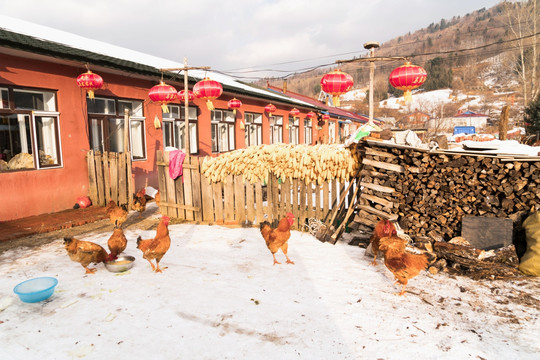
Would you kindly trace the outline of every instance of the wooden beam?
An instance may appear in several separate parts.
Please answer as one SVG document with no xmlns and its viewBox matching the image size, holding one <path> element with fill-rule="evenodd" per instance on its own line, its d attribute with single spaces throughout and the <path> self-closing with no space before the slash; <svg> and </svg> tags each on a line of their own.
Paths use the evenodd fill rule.
<svg viewBox="0 0 540 360">
<path fill-rule="evenodd" d="M 373 166 L 378 168 L 382 168 L 388 170 L 403 173 L 405 169 L 404 168 L 403 166 L 395 164 L 391 164 L 383 162 L 363 158 L 362 161 L 363 164 Z"/>
<path fill-rule="evenodd" d="M 360 185 L 364 187 L 369 189 L 386 193 L 394 193 L 395 191 L 395 189 L 388 187 L 380 185 L 365 182 L 361 182 Z"/>
</svg>

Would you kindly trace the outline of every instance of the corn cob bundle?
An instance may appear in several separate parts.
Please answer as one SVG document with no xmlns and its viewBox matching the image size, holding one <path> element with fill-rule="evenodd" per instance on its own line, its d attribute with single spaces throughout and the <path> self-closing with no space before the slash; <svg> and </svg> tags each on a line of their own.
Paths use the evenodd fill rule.
<svg viewBox="0 0 540 360">
<path fill-rule="evenodd" d="M 225 153 L 217 157 L 206 157 L 202 165 L 202 173 L 212 182 L 224 182 L 227 176 L 231 174 L 236 175 L 242 174 L 246 180 L 252 183 L 264 181 L 268 182 L 268 178 L 271 173 L 281 179 L 299 179 L 308 183 L 316 182 L 320 184 L 325 181 L 333 179 L 340 181 L 348 180 L 356 171 L 359 165 L 352 155 L 350 150 L 339 144 L 300 145 L 284 144 L 274 144 L 253 146 Z"/>
</svg>

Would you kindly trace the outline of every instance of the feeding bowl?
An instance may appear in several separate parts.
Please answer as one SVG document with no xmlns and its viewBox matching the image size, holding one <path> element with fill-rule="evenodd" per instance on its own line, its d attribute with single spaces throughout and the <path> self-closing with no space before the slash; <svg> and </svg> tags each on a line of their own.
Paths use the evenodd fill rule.
<svg viewBox="0 0 540 360">
<path fill-rule="evenodd" d="M 127 255 L 122 255 L 124 256 L 118 256 L 116 260 L 110 261 L 105 262 L 105 265 L 108 270 L 112 272 L 123 272 L 128 270 L 132 268 L 135 260 L 135 257 Z"/>
<path fill-rule="evenodd" d="M 28 303 L 33 303 L 45 300 L 52 296 L 55 288 L 58 283 L 57 279 L 53 277 L 40 277 L 27 280 L 18 284 L 13 290 L 19 297 L 21 301 Z"/>
</svg>

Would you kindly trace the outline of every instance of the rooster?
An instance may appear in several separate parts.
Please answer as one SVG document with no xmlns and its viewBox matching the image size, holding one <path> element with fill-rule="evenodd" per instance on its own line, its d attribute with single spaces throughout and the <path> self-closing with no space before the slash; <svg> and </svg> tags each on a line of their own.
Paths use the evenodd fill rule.
<svg viewBox="0 0 540 360">
<path fill-rule="evenodd" d="M 108 216 L 109 216 L 111 223 L 116 227 L 114 228 L 119 228 L 127 219 L 128 213 L 126 205 L 119 206 L 112 200 L 110 200 L 106 207 L 106 211 Z"/>
<path fill-rule="evenodd" d="M 121 228 L 115 228 L 113 233 L 108 241 L 108 246 L 110 253 L 107 259 L 109 261 L 116 260 L 118 255 L 124 251 L 127 245 L 127 240 Z"/>
<path fill-rule="evenodd" d="M 139 212 L 139 218 L 142 218 L 142 213 L 145 212 L 147 199 L 146 198 L 146 190 L 147 189 L 143 188 L 142 189 L 138 191 L 134 196 L 133 194 L 133 200 L 132 209 L 138 212 Z"/>
<path fill-rule="evenodd" d="M 371 248 L 374 255 L 374 259 L 371 265 L 377 265 L 376 259 L 379 251 L 380 250 L 379 245 L 380 238 L 392 236 L 397 236 L 397 232 L 396 228 L 392 222 L 386 219 L 381 219 L 377 224 L 372 235 L 370 239 Z"/>
<path fill-rule="evenodd" d="M 271 252 L 273 256 L 274 261 L 273 265 L 281 263 L 276 260 L 275 254 L 280 248 L 285 256 L 288 264 L 294 264 L 294 262 L 290 260 L 287 254 L 288 246 L 288 240 L 291 234 L 290 229 L 294 222 L 294 215 L 291 213 L 287 213 L 285 218 L 282 218 L 279 222 L 277 228 L 272 228 L 269 223 L 265 221 L 260 224 L 260 230 L 262 235 L 266 242 L 267 247 Z"/>
<path fill-rule="evenodd" d="M 140 235 L 137 239 L 137 248 L 141 250 L 143 254 L 143 258 L 149 262 L 153 271 L 161 273 L 162 271 L 159 266 L 160 261 L 169 248 L 171 241 L 169 236 L 168 225 L 170 218 L 167 216 L 162 216 L 156 232 L 156 236 L 152 239 L 143 240 Z M 151 262 L 153 258 L 156 262 L 156 266 Z"/>
<path fill-rule="evenodd" d="M 398 237 L 394 235 L 395 236 L 384 237 L 379 240 L 379 248 L 384 254 L 384 262 L 387 268 L 394 274 L 397 282 L 393 284 L 401 283 L 402 287 L 401 293 L 396 293 L 401 296 L 405 294 L 405 288 L 408 282 L 408 280 L 416 276 L 428 266 L 429 260 L 427 254 L 417 254 L 407 253 L 405 249 L 407 241 Z"/>
<path fill-rule="evenodd" d="M 98 263 L 106 261 L 108 259 L 108 255 L 105 249 L 99 245 L 92 242 L 78 240 L 74 238 L 65 237 L 64 240 L 64 246 L 71 260 L 75 262 L 79 262 L 85 269 L 87 274 L 92 274 L 96 272 L 96 268 L 89 269 L 88 267 L 90 263 Z"/>
</svg>

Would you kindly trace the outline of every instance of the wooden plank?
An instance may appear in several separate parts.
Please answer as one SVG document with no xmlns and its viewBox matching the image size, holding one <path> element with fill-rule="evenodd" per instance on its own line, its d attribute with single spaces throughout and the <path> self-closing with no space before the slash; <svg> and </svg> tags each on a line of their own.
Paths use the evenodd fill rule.
<svg viewBox="0 0 540 360">
<path fill-rule="evenodd" d="M 107 204 L 111 198 L 110 174 L 109 161 L 109 154 L 108 152 L 104 152 L 104 156 L 102 158 L 103 173 L 104 181 L 104 198 L 105 204 Z"/>
<path fill-rule="evenodd" d="M 105 195 L 104 184 L 103 174 L 102 159 L 102 153 L 98 152 L 95 155 L 96 178 L 97 187 L 98 193 L 98 205 L 100 206 L 104 206 L 106 205 L 104 195 Z"/>
<path fill-rule="evenodd" d="M 233 174 L 227 176 L 224 185 L 224 219 L 225 223 L 230 222 L 234 222 L 235 218 L 234 197 L 234 185 Z"/>
<path fill-rule="evenodd" d="M 404 168 L 403 166 L 396 164 L 391 164 L 379 161 L 372 160 L 364 158 L 363 157 L 362 162 L 363 164 L 368 165 L 375 167 L 384 169 L 401 173 L 403 173 L 405 169 Z"/>
<path fill-rule="evenodd" d="M 513 224 L 512 220 L 509 218 L 485 217 L 477 216 L 464 216 L 462 220 L 462 229 L 461 236 L 465 238 L 470 243 L 473 248 L 480 249 L 489 250 L 498 248 L 512 244 Z"/>
<path fill-rule="evenodd" d="M 199 211 L 200 209 L 201 208 L 187 205 L 182 205 L 174 203 L 163 203 L 163 205 L 167 207 L 179 209 L 186 210 L 193 212 Z M 161 200 L 160 203 L 161 205 Z"/>
<path fill-rule="evenodd" d="M 393 214 L 387 213 L 371 207 L 372 206 L 366 205 L 359 205 L 358 208 L 379 216 L 386 219 L 391 220 L 397 220 L 399 216 L 397 214 Z"/>
<path fill-rule="evenodd" d="M 286 178 L 284 182 L 282 183 L 281 188 L 281 198 L 282 212 L 282 216 L 285 216 L 286 213 L 291 212 L 291 183 L 289 178 Z"/>
<path fill-rule="evenodd" d="M 114 152 L 111 152 L 109 156 L 110 165 L 109 166 L 110 170 L 110 174 L 111 198 L 114 202 L 118 204 L 119 195 L 118 191 L 119 187 L 118 168 L 118 153 Z"/>
<path fill-rule="evenodd" d="M 127 187 L 127 182 L 126 175 L 127 177 L 125 156 L 119 153 L 118 170 L 118 190 L 119 194 L 118 199 L 118 203 L 122 205 L 129 205 Z"/>
<path fill-rule="evenodd" d="M 212 224 L 215 222 L 214 211 L 213 195 L 212 186 L 209 181 L 207 177 L 201 174 L 201 191 L 202 197 L 203 219 L 204 221 Z"/>
<path fill-rule="evenodd" d="M 160 195 L 160 213 L 164 215 L 168 215 L 168 208 L 162 204 L 168 203 L 169 199 L 168 198 L 168 193 L 166 183 L 166 178 L 168 174 L 166 166 L 162 165 L 158 165 L 158 184 Z M 159 161 L 160 159 L 163 163 L 164 156 L 162 151 L 158 150 L 155 158 Z"/>
<path fill-rule="evenodd" d="M 89 179 L 89 195 L 93 205 L 99 205 L 98 192 L 96 179 L 95 160 L 94 151 L 90 150 L 87 155 L 87 159 Z"/>
<path fill-rule="evenodd" d="M 291 211 L 296 218 L 298 218 L 299 210 L 299 198 L 298 200 L 299 194 L 299 179 L 295 178 L 292 183 L 292 191 L 291 195 L 292 199 L 291 207 Z"/>
<path fill-rule="evenodd" d="M 174 182 L 169 175 L 169 152 L 164 152 L 164 158 L 167 164 L 164 168 L 165 177 L 165 182 L 168 196 L 167 203 L 171 203 L 178 204 L 178 201 L 176 195 L 176 187 Z M 174 218 L 178 218 L 178 208 L 172 207 L 166 207 L 166 215 Z"/>
<path fill-rule="evenodd" d="M 184 163 L 182 167 L 184 168 L 182 169 L 198 169 L 197 165 L 193 163 Z M 168 162 L 162 161 L 156 161 L 156 165 L 164 165 L 168 166 Z"/>
<path fill-rule="evenodd" d="M 191 184 L 187 183 L 184 183 L 184 178 L 185 177 L 181 176 L 174 180 L 173 181 L 175 189 L 176 204 L 182 206 L 187 205 L 191 207 L 193 204 L 186 204 L 184 199 L 186 188 Z M 186 211 L 184 207 L 176 207 L 177 216 L 176 217 L 180 219 L 193 220 L 193 217 L 191 216 L 188 217 L 186 214 L 191 214 L 190 210 Z"/>
<path fill-rule="evenodd" d="M 256 219 L 255 224 L 259 224 L 264 221 L 263 197 L 262 184 L 262 183 L 258 181 L 255 185 L 255 192 L 256 214 Z"/>
<path fill-rule="evenodd" d="M 369 189 L 386 193 L 391 193 L 395 192 L 395 189 L 388 187 L 370 183 L 366 182 L 361 182 L 360 185 L 364 187 Z"/>
<path fill-rule="evenodd" d="M 321 220 L 324 221 L 326 220 L 330 212 L 329 201 L 330 203 L 330 195 L 329 191 L 330 187 L 329 181 L 325 181 L 322 186 L 323 206 Z"/>
<path fill-rule="evenodd" d="M 239 225 L 245 224 L 246 220 L 246 211 L 245 188 L 244 181 L 242 175 L 235 175 L 233 180 L 234 186 L 234 199 L 235 209 L 234 213 L 235 215 L 235 219 Z"/>
<path fill-rule="evenodd" d="M 192 170 L 192 187 L 193 205 L 195 208 L 199 207 L 199 211 L 195 211 L 194 214 L 195 220 L 200 222 L 203 218 L 202 200 L 201 187 L 202 187 L 201 180 L 201 176 L 199 160 L 197 157 L 190 157 L 190 162 L 192 166 L 195 166 L 195 169 Z"/>
<path fill-rule="evenodd" d="M 213 194 L 213 201 L 214 205 L 215 217 L 217 223 L 224 223 L 224 213 L 223 206 L 224 208 L 223 199 L 223 195 L 222 184 L 223 183 L 219 182 L 218 183 L 214 183 L 212 184 Z"/>
<path fill-rule="evenodd" d="M 126 184 L 126 195 L 129 205 L 130 209 L 133 204 L 133 194 L 135 194 L 135 190 L 134 179 L 132 172 L 132 164 L 131 153 L 126 151 L 125 155 L 126 161 L 125 160 L 126 166 L 125 171 L 127 171 L 126 176 L 127 183 Z"/>
<path fill-rule="evenodd" d="M 196 170 L 190 167 L 183 170 L 183 174 L 182 179 L 183 177 L 184 191 L 184 205 L 194 206 L 193 197 L 192 179 L 193 175 L 191 174 Z M 186 211 L 185 216 L 186 220 L 194 220 L 195 218 L 194 213 L 190 211 Z M 184 161 L 187 165 L 191 165 L 189 158 L 188 161 Z M 187 156 L 186 159 L 191 157 L 192 156 Z"/>
<path fill-rule="evenodd" d="M 374 148 L 366 147 L 365 150 L 365 154 L 367 155 L 371 155 L 375 156 L 384 157 L 391 159 L 395 159 L 396 157 L 396 156 L 390 153 L 373 149 Z"/>
<path fill-rule="evenodd" d="M 302 231 L 304 227 L 303 226 L 305 223 L 307 215 L 306 200 L 306 185 L 304 181 L 299 181 L 300 188 L 299 207 L 299 218 L 298 229 Z"/>
<path fill-rule="evenodd" d="M 394 207 L 394 203 L 385 199 L 372 195 L 367 194 L 363 193 L 362 195 L 361 193 L 361 198 L 377 203 L 381 205 L 386 208 L 388 208 L 390 209 Z"/>
<path fill-rule="evenodd" d="M 271 176 L 272 178 L 272 198 L 273 206 L 272 212 L 274 221 L 277 220 L 279 221 L 281 219 L 280 214 L 281 205 L 279 201 L 279 195 L 280 187 L 278 178 L 275 176 Z"/>
<path fill-rule="evenodd" d="M 256 207 L 255 205 L 254 190 L 254 186 L 248 181 L 245 182 L 246 199 L 247 221 L 248 225 L 253 225 L 255 220 L 255 211 Z"/>
<path fill-rule="evenodd" d="M 316 184 L 315 187 L 315 202 L 316 206 L 315 213 L 315 217 L 320 220 L 324 219 L 323 218 L 322 213 L 323 215 L 322 202 L 322 197 L 325 196 L 321 194 L 322 190 L 322 185 Z"/>
<path fill-rule="evenodd" d="M 265 211 L 267 222 L 268 220 L 271 224 L 272 223 L 274 219 L 273 212 L 273 194 L 272 181 L 273 177 L 269 174 L 268 179 L 268 180 L 266 184 L 266 200 L 267 206 L 266 213 Z"/>
</svg>

